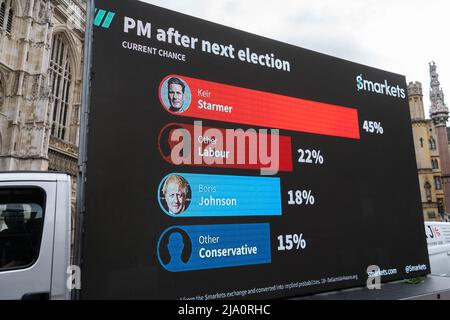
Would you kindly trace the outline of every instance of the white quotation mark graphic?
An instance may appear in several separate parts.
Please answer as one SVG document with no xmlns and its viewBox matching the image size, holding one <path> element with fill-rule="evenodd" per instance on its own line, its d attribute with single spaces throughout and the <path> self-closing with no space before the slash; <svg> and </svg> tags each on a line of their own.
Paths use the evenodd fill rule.
<svg viewBox="0 0 450 320">
<path fill-rule="evenodd" d="M 366 283 L 369 290 L 375 290 L 373 289 L 380 290 L 381 288 L 381 274 L 380 267 L 375 265 L 370 265 L 367 269 L 368 278 Z"/>
</svg>

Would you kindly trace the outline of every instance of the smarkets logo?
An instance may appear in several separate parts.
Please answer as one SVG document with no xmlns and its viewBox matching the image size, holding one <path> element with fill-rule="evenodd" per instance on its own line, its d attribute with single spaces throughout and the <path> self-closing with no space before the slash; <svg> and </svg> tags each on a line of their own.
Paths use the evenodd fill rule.
<svg viewBox="0 0 450 320">
<path fill-rule="evenodd" d="M 367 80 L 363 78 L 363 74 L 359 74 L 356 78 L 357 84 L 357 92 L 362 91 L 360 90 L 368 91 L 379 94 L 384 94 L 392 97 L 396 97 L 404 99 L 406 98 L 406 94 L 404 89 L 399 87 L 399 85 L 395 86 L 395 87 L 388 84 L 387 80 L 384 81 L 384 83 L 380 83 L 372 81 Z"/>
<path fill-rule="evenodd" d="M 95 8 L 95 12 L 94 25 L 98 27 L 100 26 L 103 28 L 108 29 L 110 26 L 115 15 L 115 13 L 113 12 L 108 12 L 104 10 Z"/>
</svg>

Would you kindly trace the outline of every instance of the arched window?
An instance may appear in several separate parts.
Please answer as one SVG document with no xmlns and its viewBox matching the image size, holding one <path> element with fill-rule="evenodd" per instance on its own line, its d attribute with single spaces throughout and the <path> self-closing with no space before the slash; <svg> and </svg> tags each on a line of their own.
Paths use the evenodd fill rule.
<svg viewBox="0 0 450 320">
<path fill-rule="evenodd" d="M 419 143 L 420 141 L 420 145 L 423 149 L 423 138 L 420 138 Z"/>
<path fill-rule="evenodd" d="M 0 29 L 3 29 L 4 21 L 5 21 L 6 11 L 6 3 L 4 2 L 3 1 L 0 5 Z"/>
<path fill-rule="evenodd" d="M 13 1 L 13 0 L 0 0 L 0 29 L 5 30 L 9 33 L 13 32 L 12 31 L 14 14 Z"/>
<path fill-rule="evenodd" d="M 1 74 L 0 75 L 0 112 L 2 113 L 4 112 L 4 108 L 5 94 L 4 83 Z"/>
<path fill-rule="evenodd" d="M 436 140 L 435 142 L 434 138 L 430 138 L 429 143 L 429 148 L 432 150 L 436 150 Z"/>
<path fill-rule="evenodd" d="M 436 159 L 432 159 L 432 168 L 435 169 L 439 169 L 438 160 Z"/>
<path fill-rule="evenodd" d="M 10 9 L 9 12 L 8 16 L 7 25 L 6 29 L 8 33 L 11 33 L 12 31 L 12 26 L 14 13 L 13 9 Z"/>
<path fill-rule="evenodd" d="M 438 190 L 442 190 L 442 184 L 441 177 L 437 176 L 435 176 L 434 179 L 435 185 L 435 189 Z"/>
<path fill-rule="evenodd" d="M 444 215 L 445 211 L 444 203 L 444 199 L 443 198 L 439 198 L 437 199 L 438 207 L 438 212 L 442 215 Z"/>
<path fill-rule="evenodd" d="M 3 110 L 3 106 L 5 94 L 4 89 L 4 82 L 3 84 L 1 73 L 0 76 L 0 111 Z"/>
<path fill-rule="evenodd" d="M 64 141 L 68 135 L 68 120 L 72 82 L 72 68 L 70 62 L 70 54 L 69 46 L 64 35 L 60 33 L 53 36 L 53 44 L 50 65 L 50 79 L 52 88 L 53 104 L 53 109 L 51 131 L 51 135 Z"/>
</svg>

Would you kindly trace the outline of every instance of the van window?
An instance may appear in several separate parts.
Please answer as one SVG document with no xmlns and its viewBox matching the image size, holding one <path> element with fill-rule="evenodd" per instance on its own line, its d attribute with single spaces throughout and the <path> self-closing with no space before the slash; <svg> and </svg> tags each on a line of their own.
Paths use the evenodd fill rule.
<svg viewBox="0 0 450 320">
<path fill-rule="evenodd" d="M 45 193 L 41 188 L 33 187 L 28 187 L 16 188 L 0 188 L 0 272 L 13 269 L 18 269 L 31 266 L 38 259 L 43 228 L 45 205 Z"/>
</svg>

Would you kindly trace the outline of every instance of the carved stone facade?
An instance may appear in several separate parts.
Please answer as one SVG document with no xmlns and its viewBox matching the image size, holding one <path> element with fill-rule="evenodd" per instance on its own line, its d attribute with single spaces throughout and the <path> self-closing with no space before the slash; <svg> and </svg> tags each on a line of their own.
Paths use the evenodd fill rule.
<svg viewBox="0 0 450 320">
<path fill-rule="evenodd" d="M 77 164 L 82 73 L 83 67 L 83 46 L 85 15 L 85 0 L 0 0 L 0 6 L 4 2 L 10 15 L 5 20 L 0 14 L 0 171 L 17 170 L 48 170 L 63 171 L 75 176 Z"/>
<path fill-rule="evenodd" d="M 449 221 L 450 219 L 445 201 L 445 189 L 444 180 L 446 168 L 450 163 L 446 163 L 445 153 L 449 152 L 449 146 L 447 141 L 443 145 L 439 143 L 440 128 L 446 132 L 445 121 L 443 127 L 440 122 L 436 122 L 431 119 L 425 119 L 422 85 L 418 82 L 410 82 L 408 85 L 408 94 L 413 133 L 419 180 L 424 219 L 427 221 Z M 433 75 L 431 81 L 433 84 Z"/>
</svg>

